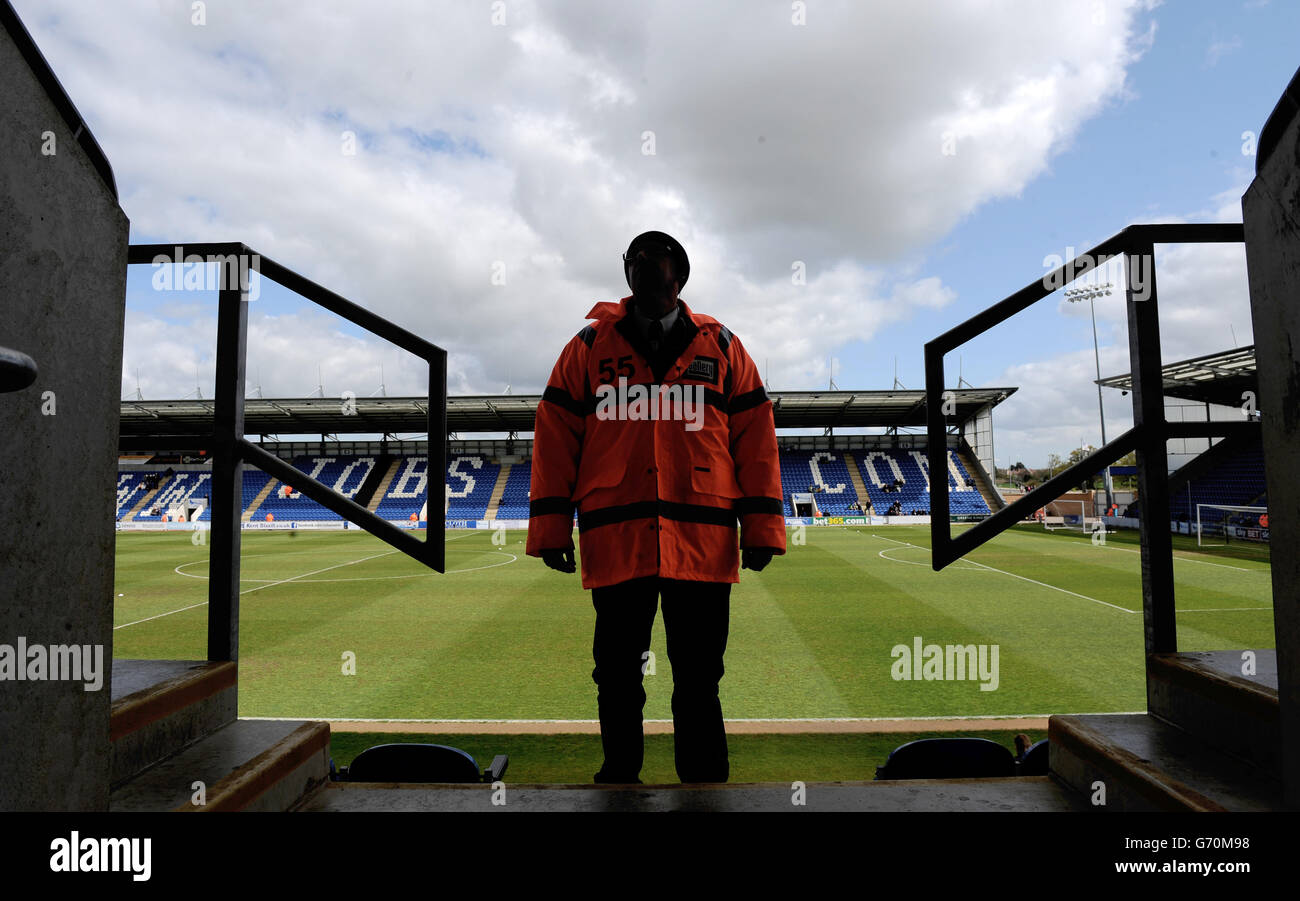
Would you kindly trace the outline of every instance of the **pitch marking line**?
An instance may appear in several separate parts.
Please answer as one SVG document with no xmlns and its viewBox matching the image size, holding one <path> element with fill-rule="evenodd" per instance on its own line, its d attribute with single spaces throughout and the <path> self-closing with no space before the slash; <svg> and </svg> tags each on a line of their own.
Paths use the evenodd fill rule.
<svg viewBox="0 0 1300 901">
<path fill-rule="evenodd" d="M 893 562 L 908 565 L 927 567 L 930 565 L 924 563 L 899 559 L 887 555 L 896 550 L 892 548 L 888 548 L 878 552 L 878 557 Z M 959 563 L 966 564 L 958 568 L 962 571 L 979 572 L 984 571 L 972 565 L 973 561 L 963 560 Z"/>
<path fill-rule="evenodd" d="M 305 578 L 307 576 L 334 569 L 401 552 L 395 550 L 380 554 L 369 556 L 358 560 L 350 561 L 290 578 L 261 585 L 240 592 L 241 596 L 247 593 L 280 584 Z M 119 625 L 113 627 L 113 631 L 154 620 L 207 605 L 208 601 L 205 601 L 174 610 Z M 180 575 L 200 579 L 205 579 L 205 577 L 197 576 L 179 571 L 179 566 L 173 570 Z M 512 560 L 505 563 L 514 562 L 518 558 L 511 554 Z M 507 565 L 504 563 L 491 565 L 494 566 Z M 275 556 L 273 555 L 249 555 L 254 556 Z M 183 564 L 180 566 L 186 566 L 195 564 Z M 316 581 L 333 581 L 331 580 L 312 580 Z M 207 561 L 194 561 L 198 563 Z M 492 567 L 480 567 L 480 569 Z M 354 581 L 352 580 L 339 580 L 343 581 Z M 244 581 L 254 581 L 252 580 L 240 580 Z M 458 540 L 454 538 L 448 540 Z"/>
<path fill-rule="evenodd" d="M 967 562 L 984 569 L 999 573 L 1046 588 L 1057 591 L 1129 614 L 1137 614 L 1142 612 L 1109 603 L 1075 592 L 990 566 L 965 558 Z M 921 550 L 930 550 L 921 546 L 873 534 L 872 537 Z"/>
<path fill-rule="evenodd" d="M 369 556 L 356 560 L 334 565 L 292 577 L 267 583 L 239 592 L 240 596 L 256 591 L 294 581 L 313 575 L 375 559 L 401 553 L 398 549 Z"/>
<path fill-rule="evenodd" d="M 327 567 L 285 579 L 272 582 L 239 592 L 240 596 L 259 590 L 294 581 L 307 576 L 397 553 L 401 552 L 395 550 Z M 206 601 L 171 611 L 113 627 L 116 630 L 167 616 L 206 605 Z M 189 575 L 184 573 L 180 575 Z"/>
<path fill-rule="evenodd" d="M 115 626 L 112 628 L 116 630 L 157 619 L 187 610 L 207 605 L 207 601 L 170 611 L 143 619 Z"/>
<path fill-rule="evenodd" d="M 398 576 L 374 577 L 362 577 L 351 579 L 305 579 L 308 573 L 285 580 L 276 580 L 241 578 L 240 582 L 258 582 L 280 584 L 286 581 L 300 580 L 313 583 L 392 580 L 425 577 L 436 574 L 432 572 Z M 491 551 L 491 553 L 505 554 L 512 559 L 503 562 L 477 567 L 446 571 L 445 576 L 454 573 L 469 572 L 506 565 L 518 560 L 517 556 L 504 551 Z M 241 555 L 241 560 L 272 556 L 287 556 L 318 553 L 318 549 L 295 551 L 283 551 L 265 554 Z M 204 559 L 178 565 L 174 570 L 176 574 L 190 578 L 206 581 L 210 578 L 181 571 L 186 567 L 209 562 Z M 355 564 L 376 557 L 368 557 L 361 560 L 351 561 L 337 565 L 338 567 Z M 447 543 L 469 537 L 473 537 L 472 533 L 447 539 Z M 374 556 L 378 557 L 400 552 L 395 551 Z M 258 588 L 271 587 L 263 585 Z"/>
<path fill-rule="evenodd" d="M 1177 561 L 1181 561 L 1197 563 L 1204 565 L 1216 566 L 1246 572 L 1258 574 L 1268 574 L 1269 570 L 1259 569 L 1253 569 L 1235 566 L 1209 561 L 1197 559 L 1193 557 L 1181 556 L 1174 554 L 1171 558 Z M 1103 545 L 1105 547 L 1115 550 L 1141 554 L 1140 550 Z"/>
</svg>

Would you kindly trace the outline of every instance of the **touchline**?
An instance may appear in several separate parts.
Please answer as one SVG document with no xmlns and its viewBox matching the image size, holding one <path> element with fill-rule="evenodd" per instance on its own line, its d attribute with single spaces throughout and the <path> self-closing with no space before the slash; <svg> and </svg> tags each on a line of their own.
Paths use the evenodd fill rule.
<svg viewBox="0 0 1300 901">
<path fill-rule="evenodd" d="M 28 644 L 25 636 L 19 636 L 14 644 L 0 644 L 0 681 L 84 681 L 84 691 L 99 691 L 103 684 L 103 645 L 56 645 Z"/>
</svg>

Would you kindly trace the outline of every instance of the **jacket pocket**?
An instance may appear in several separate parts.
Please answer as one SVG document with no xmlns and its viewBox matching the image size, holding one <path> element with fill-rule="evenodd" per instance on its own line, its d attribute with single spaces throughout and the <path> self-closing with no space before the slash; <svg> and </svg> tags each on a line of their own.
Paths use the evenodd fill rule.
<svg viewBox="0 0 1300 901">
<path fill-rule="evenodd" d="M 734 466 L 730 460 L 724 461 L 691 462 L 690 481 L 692 489 L 695 493 L 735 499 L 742 495 L 734 473 Z"/>
</svg>

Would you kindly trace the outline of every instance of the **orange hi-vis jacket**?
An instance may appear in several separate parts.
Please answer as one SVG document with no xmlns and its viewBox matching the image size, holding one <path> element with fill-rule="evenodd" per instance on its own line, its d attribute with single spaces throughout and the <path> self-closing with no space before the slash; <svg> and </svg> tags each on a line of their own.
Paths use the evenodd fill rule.
<svg viewBox="0 0 1300 901">
<path fill-rule="evenodd" d="M 667 336 L 659 354 L 652 354 L 638 330 L 627 298 L 595 305 L 586 318 L 595 320 L 568 342 L 554 368 L 536 414 L 526 554 L 571 549 L 574 509 L 578 513 L 583 588 L 597 588 L 644 576 L 711 582 L 738 582 L 739 547 L 766 548 L 784 555 L 786 542 L 779 460 L 772 407 L 756 367 L 739 340 L 713 318 L 692 312 L 679 300 L 679 323 Z"/>
</svg>

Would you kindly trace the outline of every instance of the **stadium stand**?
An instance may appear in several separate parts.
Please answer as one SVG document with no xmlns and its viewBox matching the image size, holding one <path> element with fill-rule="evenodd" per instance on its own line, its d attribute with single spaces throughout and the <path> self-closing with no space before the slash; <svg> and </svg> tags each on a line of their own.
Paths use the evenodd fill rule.
<svg viewBox="0 0 1300 901">
<path fill-rule="evenodd" d="M 1243 506 L 1267 506 L 1263 446 L 1258 437 L 1245 442 L 1223 441 L 1173 475 L 1170 484 L 1170 513 L 1173 520 L 1196 521 L 1196 504 L 1213 504 Z"/>
<path fill-rule="evenodd" d="M 484 518 L 493 488 L 500 471 L 500 465 L 489 461 L 481 455 L 459 454 L 449 458 L 445 481 L 450 488 L 449 496 L 450 502 L 446 517 L 453 520 L 479 520 Z M 411 456 L 400 460 L 396 474 L 376 508 L 376 513 L 387 520 L 406 521 L 413 514 L 418 516 L 424 507 L 427 485 L 427 457 Z"/>
<path fill-rule="evenodd" d="M 529 514 L 529 494 L 531 475 L 531 460 L 513 465 L 511 470 L 497 512 L 497 519 L 527 519 Z"/>
<path fill-rule="evenodd" d="M 921 450 L 886 449 L 862 452 L 857 460 L 874 512 L 884 514 L 896 501 L 904 515 L 917 511 L 930 511 L 930 479 L 925 452 Z M 948 481 L 950 492 L 950 508 L 952 515 L 989 515 L 989 508 L 970 474 L 956 453 L 950 449 L 948 453 L 949 464 Z"/>
<path fill-rule="evenodd" d="M 790 498 L 791 493 L 813 492 L 818 510 L 825 515 L 842 515 L 856 512 L 850 505 L 860 502 L 842 455 L 828 451 L 783 451 L 780 458 L 781 476 L 786 516 L 794 516 Z"/>
<path fill-rule="evenodd" d="M 376 463 L 373 457 L 341 456 L 299 457 L 292 462 L 295 467 L 347 497 L 354 497 Z M 277 490 L 264 500 L 258 512 L 273 515 L 277 520 L 306 521 L 330 521 L 343 519 L 339 515 L 286 486 L 277 486 Z M 249 484 L 245 481 L 244 488 L 245 509 L 253 497 L 247 494 Z"/>
<path fill-rule="evenodd" d="M 161 470 L 141 470 L 136 467 L 128 471 L 120 471 L 118 475 L 116 503 L 116 514 L 119 519 L 128 513 L 151 489 L 147 481 L 152 477 L 159 477 L 163 474 Z"/>
<path fill-rule="evenodd" d="M 874 514 L 884 515 L 896 500 L 903 515 L 928 512 L 930 490 L 924 451 L 887 449 L 858 451 L 856 457 L 837 451 L 782 450 L 780 463 L 786 516 L 793 516 L 790 494 L 812 492 L 820 514 L 831 516 L 854 515 L 870 501 Z M 503 466 L 480 454 L 457 454 L 450 457 L 445 478 L 451 496 L 446 518 L 455 521 L 483 521 Z M 385 520 L 405 522 L 424 511 L 427 486 L 427 458 L 423 456 L 396 457 L 396 470 L 373 509 Z M 366 482 L 374 479 L 377 456 L 296 456 L 292 465 L 348 497 L 355 497 Z M 164 481 L 151 503 L 134 517 L 137 521 L 160 521 L 170 505 L 185 500 L 205 507 L 197 519 L 210 522 L 207 500 L 210 476 L 204 472 L 187 471 L 174 474 Z M 258 520 L 267 514 L 281 522 L 338 521 L 340 516 L 282 484 L 277 484 L 256 510 Z M 524 520 L 528 519 L 531 459 L 512 465 L 495 513 L 497 519 Z M 953 515 L 988 515 L 989 508 L 956 451 L 949 451 Z M 148 491 L 147 478 L 162 475 L 161 471 L 132 469 L 118 473 L 118 516 L 120 520 Z M 271 478 L 265 473 L 248 466 L 243 473 L 242 508 L 246 513 Z M 856 465 L 868 495 L 861 497 L 848 466 Z"/>
<path fill-rule="evenodd" d="M 485 518 L 488 503 L 500 471 L 500 465 L 489 462 L 484 456 L 462 454 L 449 457 L 445 481 L 449 487 L 450 506 L 446 515 L 449 519 L 462 520 L 476 520 Z"/>
<path fill-rule="evenodd" d="M 162 482 L 157 493 L 148 506 L 135 514 L 134 521 L 161 522 L 172 506 L 181 505 L 193 497 L 206 499 L 211 475 L 206 472 L 184 471 L 175 473 Z"/>
<path fill-rule="evenodd" d="M 270 479 L 269 475 L 262 471 L 250 468 L 245 468 L 242 474 L 242 495 L 241 510 L 247 511 Z M 195 521 L 210 522 L 211 518 L 210 505 L 205 504 L 204 508 Z"/>
</svg>

